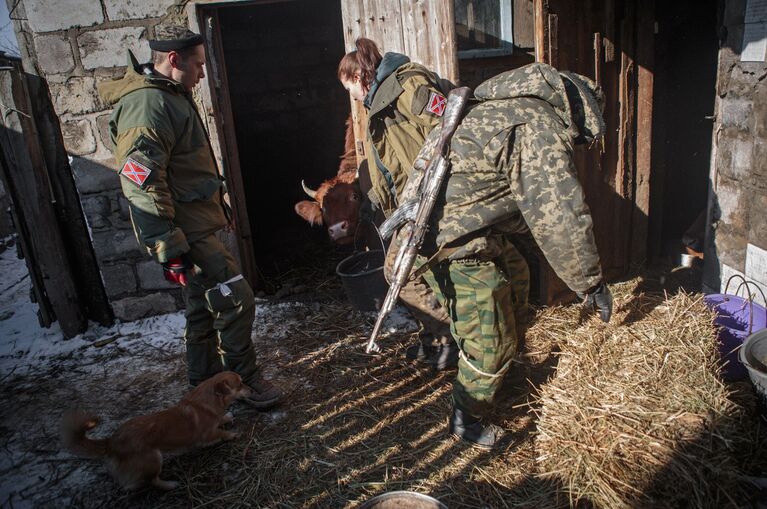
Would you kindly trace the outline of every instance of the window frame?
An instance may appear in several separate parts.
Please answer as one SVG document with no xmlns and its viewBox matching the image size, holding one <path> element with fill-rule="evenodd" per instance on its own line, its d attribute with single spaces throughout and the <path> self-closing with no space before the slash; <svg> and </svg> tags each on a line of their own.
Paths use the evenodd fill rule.
<svg viewBox="0 0 767 509">
<path fill-rule="evenodd" d="M 474 49 L 468 50 L 457 50 L 457 59 L 469 59 L 507 56 L 513 53 L 514 46 L 513 29 L 514 25 L 513 6 L 513 0 L 497 0 L 500 8 L 500 24 L 501 32 L 500 37 L 502 41 L 501 47 L 497 48 Z"/>
</svg>

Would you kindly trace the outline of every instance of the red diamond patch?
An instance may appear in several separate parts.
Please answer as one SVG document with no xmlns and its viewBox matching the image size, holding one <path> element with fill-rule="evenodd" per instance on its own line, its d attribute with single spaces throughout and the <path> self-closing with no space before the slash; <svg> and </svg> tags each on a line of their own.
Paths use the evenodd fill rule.
<svg viewBox="0 0 767 509">
<path fill-rule="evenodd" d="M 131 158 L 128 158 L 126 162 L 119 173 L 133 182 L 140 187 L 142 187 L 147 179 L 150 175 L 152 170 Z"/>
<path fill-rule="evenodd" d="M 445 110 L 447 101 L 445 97 L 435 92 L 431 92 L 428 103 L 427 110 L 428 111 L 438 116 L 442 116 Z"/>
</svg>

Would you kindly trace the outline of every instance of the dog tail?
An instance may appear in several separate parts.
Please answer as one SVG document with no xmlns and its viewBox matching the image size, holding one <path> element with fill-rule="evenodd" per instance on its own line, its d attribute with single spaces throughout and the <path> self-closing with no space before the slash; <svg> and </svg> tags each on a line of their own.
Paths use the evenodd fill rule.
<svg viewBox="0 0 767 509">
<path fill-rule="evenodd" d="M 76 412 L 65 415 L 62 427 L 62 441 L 66 449 L 79 456 L 95 458 L 103 457 L 107 455 L 107 439 L 90 439 L 86 437 L 86 433 L 95 427 L 99 422 L 99 418 L 80 412 Z"/>
</svg>

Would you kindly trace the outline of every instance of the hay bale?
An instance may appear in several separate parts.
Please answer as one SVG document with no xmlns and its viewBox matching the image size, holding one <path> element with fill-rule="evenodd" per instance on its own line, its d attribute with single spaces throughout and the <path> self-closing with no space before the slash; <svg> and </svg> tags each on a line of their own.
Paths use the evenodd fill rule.
<svg viewBox="0 0 767 509">
<path fill-rule="evenodd" d="M 635 282 L 616 288 L 616 312 L 610 325 L 591 318 L 582 322 L 574 308 L 554 309 L 541 316 L 530 333 L 560 338 L 561 356 L 555 377 L 540 390 L 538 433 L 536 439 L 537 461 L 542 477 L 559 482 L 572 501 L 587 501 L 598 507 L 724 507 L 743 497 L 738 482 L 743 458 L 737 459 L 749 424 L 720 379 L 712 312 L 703 304 L 702 295 L 679 294 L 672 297 L 639 293 Z"/>
</svg>

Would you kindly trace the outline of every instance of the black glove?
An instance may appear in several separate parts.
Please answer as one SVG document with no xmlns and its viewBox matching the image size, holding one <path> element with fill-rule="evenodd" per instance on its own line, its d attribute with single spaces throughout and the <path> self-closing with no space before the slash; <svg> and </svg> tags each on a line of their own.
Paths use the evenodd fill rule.
<svg viewBox="0 0 767 509">
<path fill-rule="evenodd" d="M 613 302 L 613 297 L 607 285 L 603 282 L 586 293 L 575 292 L 578 298 L 582 300 L 584 306 L 591 311 L 598 310 L 600 318 L 603 322 L 609 322 L 612 314 Z"/>
</svg>

